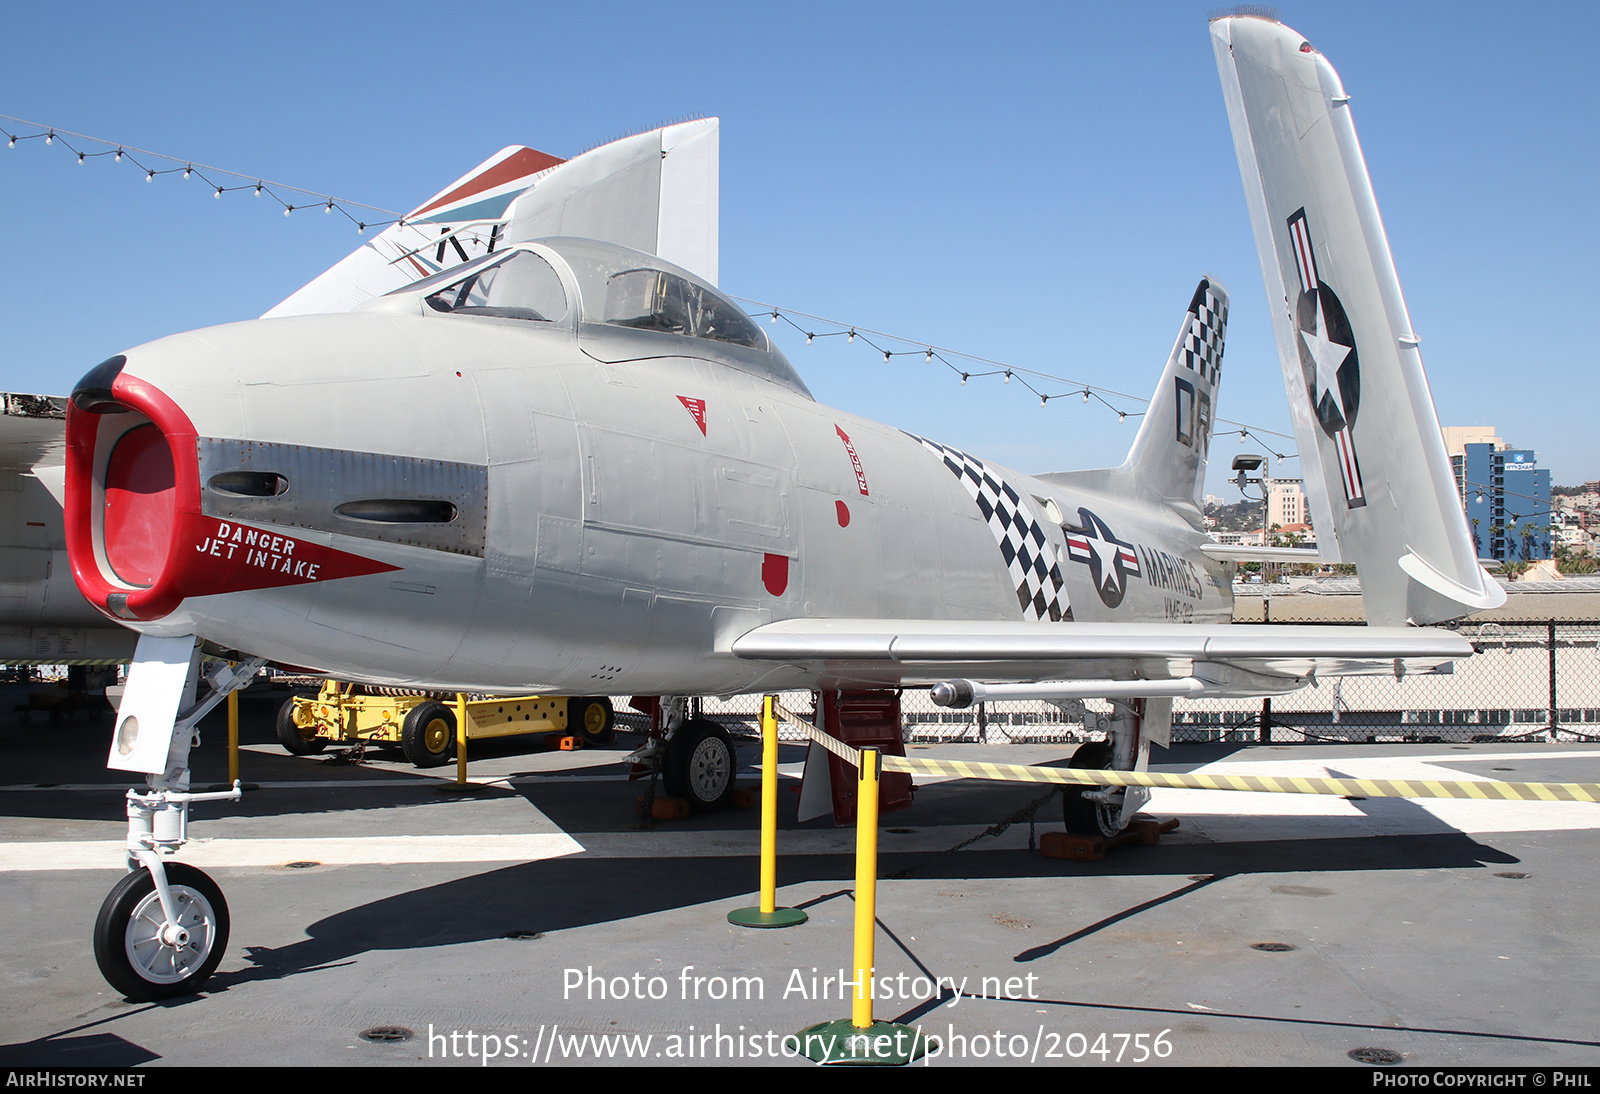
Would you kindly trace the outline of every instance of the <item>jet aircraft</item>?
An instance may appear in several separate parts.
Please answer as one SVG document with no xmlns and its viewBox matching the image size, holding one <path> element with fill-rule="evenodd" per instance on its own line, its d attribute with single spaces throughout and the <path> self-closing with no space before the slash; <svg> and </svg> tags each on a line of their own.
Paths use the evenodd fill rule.
<svg viewBox="0 0 1600 1094">
<path fill-rule="evenodd" d="M 1217 19 L 1212 33 L 1324 556 L 1359 565 L 1370 626 L 1348 628 L 1232 626 L 1230 553 L 1207 539 L 1198 507 L 1221 380 L 1229 293 L 1211 277 L 1199 280 L 1131 451 L 1118 467 L 1034 476 L 816 402 L 780 349 L 715 284 L 715 232 L 675 232 L 664 198 L 625 241 L 595 214 L 578 183 L 504 186 L 441 231 L 409 226 L 419 243 L 347 266 L 259 320 L 188 332 L 127 350 L 89 371 L 70 396 L 65 487 L 68 548 L 79 589 L 98 610 L 142 635 L 109 756 L 112 768 L 146 773 L 148 790 L 129 793 L 129 874 L 106 900 L 95 934 L 100 966 L 114 986 L 140 999 L 193 991 L 218 964 L 227 935 L 226 901 L 209 877 L 160 856 L 181 846 L 189 802 L 187 758 L 195 720 L 264 659 L 314 668 L 346 680 L 469 692 L 644 696 L 664 741 L 653 755 L 699 807 L 715 807 L 730 793 L 735 759 L 725 731 L 692 715 L 692 697 L 784 689 L 819 691 L 825 729 L 842 735 L 867 714 L 898 736 L 897 688 L 929 687 L 948 706 L 1015 695 L 1114 700 L 1105 738 L 1079 750 L 1075 765 L 1136 769 L 1167 735 L 1175 695 L 1271 696 L 1342 673 L 1432 671 L 1472 652 L 1464 638 L 1432 625 L 1504 599 L 1476 561 L 1338 75 L 1302 36 L 1265 17 Z M 1068 824 L 1111 833 L 1125 826 L 1148 792 L 1102 789 L 1068 795 Z M 202 646 L 243 661 L 195 701 Z M 632 170 L 672 171 L 671 131 L 656 131 Z M 430 274 L 404 285 L 407 263 Z"/>
</svg>

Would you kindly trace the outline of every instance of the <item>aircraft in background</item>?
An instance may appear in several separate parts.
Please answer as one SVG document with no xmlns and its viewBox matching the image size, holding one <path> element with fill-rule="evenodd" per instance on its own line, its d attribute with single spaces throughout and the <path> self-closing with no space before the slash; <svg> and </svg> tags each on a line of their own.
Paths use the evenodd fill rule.
<svg viewBox="0 0 1600 1094">
<path fill-rule="evenodd" d="M 734 749 L 721 727 L 692 715 L 692 697 L 813 688 L 828 731 L 900 734 L 896 688 L 928 687 L 947 705 L 1022 695 L 1113 700 L 1104 740 L 1079 749 L 1080 767 L 1140 768 L 1169 731 L 1172 697 L 1278 695 L 1332 674 L 1428 672 L 1472 652 L 1464 638 L 1427 627 L 1505 598 L 1477 564 L 1337 76 L 1300 36 L 1268 19 L 1234 17 L 1211 24 L 1270 297 L 1285 288 L 1275 327 L 1316 512 L 1322 553 L 1360 566 L 1369 627 L 1232 626 L 1228 555 L 1204 535 L 1199 502 L 1221 375 L 1228 295 L 1212 278 L 1199 281 L 1133 447 L 1119 467 L 1031 476 L 816 402 L 780 350 L 714 283 L 715 170 L 674 175 L 674 156 L 714 163 L 714 119 L 694 143 L 649 133 L 613 193 L 647 192 L 656 219 L 627 240 L 574 226 L 610 223 L 609 204 L 586 200 L 580 159 L 551 168 L 494 210 L 457 185 L 457 225 L 366 248 L 262 320 L 209 328 L 131 348 L 89 372 L 71 394 L 65 486 L 68 545 L 77 582 L 93 605 L 142 634 L 110 754 L 112 768 L 146 773 L 150 790 L 130 796 L 129 875 L 108 897 L 96 929 L 97 956 L 112 985 L 140 999 L 192 991 L 216 968 L 226 937 L 226 903 L 210 878 L 159 856 L 183 843 L 192 723 L 262 659 L 315 667 L 341 679 L 462 691 L 643 697 L 666 741 L 654 755 L 700 807 L 715 807 L 732 791 Z M 1125 826 L 1148 792 L 1098 788 L 1068 796 L 1068 824 L 1112 833 Z M 245 661 L 194 702 L 203 643 Z M 447 267 L 406 285 L 360 279 L 420 263 Z M 448 266 L 457 240 L 483 250 Z"/>
</svg>

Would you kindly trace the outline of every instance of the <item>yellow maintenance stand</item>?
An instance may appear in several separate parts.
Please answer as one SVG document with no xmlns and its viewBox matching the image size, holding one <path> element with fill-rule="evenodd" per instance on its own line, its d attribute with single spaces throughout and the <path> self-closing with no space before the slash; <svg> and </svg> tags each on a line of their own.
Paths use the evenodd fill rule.
<svg viewBox="0 0 1600 1094">
<path fill-rule="evenodd" d="M 331 742 L 398 744 L 408 760 L 418 767 L 435 767 L 449 762 L 456 752 L 457 720 L 455 698 L 386 688 L 370 688 L 328 680 L 314 697 L 293 697 L 282 706 L 275 726 L 280 743 L 294 755 L 310 755 L 321 751 Z M 465 700 L 467 740 L 526 734 L 544 734 L 570 740 L 561 747 L 607 743 L 613 738 L 615 721 L 612 705 L 607 697 L 491 697 Z"/>
</svg>

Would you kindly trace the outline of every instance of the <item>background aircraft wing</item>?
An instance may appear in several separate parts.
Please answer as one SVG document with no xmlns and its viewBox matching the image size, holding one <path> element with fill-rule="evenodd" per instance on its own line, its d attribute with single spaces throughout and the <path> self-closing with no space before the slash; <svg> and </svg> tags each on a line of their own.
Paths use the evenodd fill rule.
<svg viewBox="0 0 1600 1094">
<path fill-rule="evenodd" d="M 731 652 L 740 658 L 807 665 L 838 685 L 928 685 L 954 680 L 1006 683 L 1095 681 L 1085 694 L 1103 695 L 1107 683 L 1118 682 L 1117 695 L 1203 694 L 1234 697 L 1268 695 L 1297 689 L 1322 676 L 1433 672 L 1474 653 L 1470 641 L 1448 630 L 1399 627 L 1143 624 L 1121 623 L 1044 626 L 1031 622 L 843 619 L 795 619 L 764 625 L 732 641 Z M 1175 688 L 1171 681 L 1190 681 Z"/>
</svg>

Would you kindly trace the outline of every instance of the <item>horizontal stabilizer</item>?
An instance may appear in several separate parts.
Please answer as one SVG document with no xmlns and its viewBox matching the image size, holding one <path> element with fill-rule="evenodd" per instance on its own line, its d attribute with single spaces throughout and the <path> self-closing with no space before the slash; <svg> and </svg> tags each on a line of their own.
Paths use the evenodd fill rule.
<svg viewBox="0 0 1600 1094">
<path fill-rule="evenodd" d="M 1221 561 L 1250 562 L 1268 562 L 1317 565 L 1322 561 L 1319 550 L 1310 548 L 1300 548 L 1219 544 L 1205 543 L 1198 548 L 1207 557 Z"/>
</svg>

